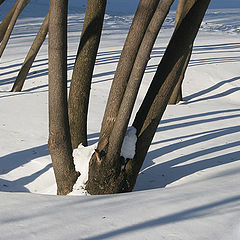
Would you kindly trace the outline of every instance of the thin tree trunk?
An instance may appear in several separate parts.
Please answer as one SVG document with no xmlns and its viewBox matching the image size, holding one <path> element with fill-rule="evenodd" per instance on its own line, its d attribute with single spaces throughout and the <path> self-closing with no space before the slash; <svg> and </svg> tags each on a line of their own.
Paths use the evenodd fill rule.
<svg viewBox="0 0 240 240">
<path fill-rule="evenodd" d="M 49 27 L 49 145 L 49 149 L 52 160 L 58 190 L 58 194 L 65 195 L 72 191 L 72 188 L 79 174 L 75 170 L 73 162 L 68 116 L 67 107 L 67 18 L 68 0 L 50 0 Z"/>
<path fill-rule="evenodd" d="M 76 149 L 81 142 L 85 147 L 87 144 L 87 118 L 90 92 L 92 76 L 95 63 L 101 35 L 105 11 L 106 4 L 106 0 L 87 0 L 87 6 L 82 33 L 78 50 L 76 61 L 74 67 L 70 89 L 68 108 L 70 125 L 71 138 L 73 147 Z"/>
<path fill-rule="evenodd" d="M 180 18 L 184 17 L 183 16 L 184 6 L 186 2 L 186 0 L 178 0 L 177 11 L 176 9 L 175 24 L 175 29 L 178 23 L 179 24 L 180 22 Z"/>
<path fill-rule="evenodd" d="M 186 52 L 187 57 L 183 68 L 178 81 L 170 97 L 168 104 L 172 104 L 174 105 L 178 103 L 183 100 L 182 87 L 182 85 L 184 78 L 187 67 L 191 57 L 192 51 L 192 47 L 187 54 Z"/>
<path fill-rule="evenodd" d="M 6 0 L 0 0 L 0 6 L 2 3 Z"/>
<path fill-rule="evenodd" d="M 135 61 L 131 74 L 129 78 L 127 86 L 119 111 L 118 116 L 115 123 L 109 139 L 109 144 L 108 149 L 107 158 L 112 159 L 116 159 L 121 149 L 122 144 L 127 128 L 135 102 L 145 69 L 147 65 L 153 47 L 158 34 L 165 19 L 174 0 L 162 0 L 159 4 L 157 8 L 147 29 L 141 44 L 137 55 Z"/>
<path fill-rule="evenodd" d="M 147 28 L 158 5 L 159 0 L 141 0 L 139 4 L 131 26 L 126 40 L 119 61 L 113 81 L 107 103 L 100 133 L 100 137 L 98 147 L 99 151 L 102 151 L 108 143 L 108 139 L 111 133 L 118 114 L 119 109 L 121 104 L 131 71 L 139 48 Z"/>
<path fill-rule="evenodd" d="M 178 80 L 184 66 L 187 57 L 186 53 L 190 50 L 196 36 L 205 13 L 210 2 L 210 0 L 196 0 L 187 14 L 183 19 L 174 33 L 163 57 L 159 65 L 156 73 L 143 102 L 136 116 L 133 126 L 137 128 L 138 136 L 136 147 L 136 153 L 134 159 L 127 162 L 126 169 L 126 173 L 129 178 L 127 182 L 132 189 L 135 185 L 136 179 L 155 133 L 161 118 L 166 108 L 167 104 L 175 85 Z"/>
<path fill-rule="evenodd" d="M 187 56 L 185 64 L 182 70 L 182 72 L 176 85 L 169 100 L 168 104 L 176 104 L 182 101 L 182 95 L 183 97 L 182 90 L 182 85 L 187 67 L 191 57 L 192 51 L 192 46 L 190 50 L 187 54 L 186 52 Z M 177 28 L 182 20 L 189 10 L 192 4 L 192 1 L 186 0 L 179 0 L 179 1 L 176 13 L 175 24 L 175 28 Z"/>
<path fill-rule="evenodd" d="M 109 144 L 105 150 L 106 156 L 99 150 L 92 159 L 89 174 L 89 178 L 87 187 L 89 192 L 93 194 L 112 193 L 122 191 L 127 191 L 127 189 L 123 190 L 122 185 L 124 181 L 124 174 L 121 174 L 121 169 L 120 152 L 122 144 L 126 131 L 137 94 L 143 75 L 145 69 L 150 56 L 151 51 L 159 31 L 166 16 L 173 1 L 174 0 L 162 0 L 157 8 L 147 29 L 138 52 L 136 58 L 127 86 L 119 111 L 118 115 L 109 139 Z M 116 104 L 114 101 L 110 104 Z"/>
<path fill-rule="evenodd" d="M 6 46 L 10 37 L 12 31 L 16 22 L 18 17 L 22 11 L 30 1 L 31 0 L 19 0 L 15 10 L 13 14 L 9 24 L 3 38 L 1 42 L 0 49 L 0 57 L 1 57 Z"/>
<path fill-rule="evenodd" d="M 48 13 L 45 18 L 37 35 L 29 51 L 21 68 L 16 79 L 12 89 L 11 91 L 14 92 L 19 92 L 21 91 L 26 78 L 31 67 L 43 43 L 45 39 L 48 32 L 49 18 L 49 13 Z"/>
<path fill-rule="evenodd" d="M 2 41 L 6 31 L 8 27 L 13 15 L 18 4 L 18 1 L 16 1 L 14 5 L 8 13 L 7 15 L 3 20 L 0 25 L 0 42 Z"/>
</svg>

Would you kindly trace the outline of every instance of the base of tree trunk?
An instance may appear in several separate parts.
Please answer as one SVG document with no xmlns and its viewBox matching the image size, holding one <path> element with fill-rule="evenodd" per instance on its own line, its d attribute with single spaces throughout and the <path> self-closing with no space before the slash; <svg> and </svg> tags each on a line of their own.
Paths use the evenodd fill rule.
<svg viewBox="0 0 240 240">
<path fill-rule="evenodd" d="M 109 161 L 106 161 L 106 157 L 104 156 L 99 156 L 102 155 L 96 152 L 95 153 L 92 157 L 89 167 L 89 178 L 86 186 L 86 190 L 92 195 L 96 195 L 111 194 L 128 192 L 132 191 L 133 186 L 132 185 L 128 179 L 127 173 L 126 173 L 125 169 L 121 169 L 121 159 L 119 159 L 119 166 L 110 166 Z"/>
</svg>

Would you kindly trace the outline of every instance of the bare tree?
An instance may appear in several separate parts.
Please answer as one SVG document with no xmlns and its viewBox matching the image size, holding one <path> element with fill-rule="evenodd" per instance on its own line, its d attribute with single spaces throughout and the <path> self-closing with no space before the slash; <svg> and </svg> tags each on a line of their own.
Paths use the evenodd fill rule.
<svg viewBox="0 0 240 240">
<path fill-rule="evenodd" d="M 161 118 L 165 110 L 172 92 L 181 74 L 186 61 L 187 55 L 186 53 L 190 50 L 196 36 L 205 13 L 211 0 L 193 0 L 190 9 L 179 25 L 175 30 L 164 55 L 159 65 L 155 75 L 142 104 L 135 118 L 133 125 L 137 129 L 138 137 L 136 147 L 136 153 L 135 158 L 127 162 L 126 171 L 132 173 L 131 177 L 128 182 L 133 189 L 138 174 L 146 155 Z"/>
<path fill-rule="evenodd" d="M 196 2 L 192 0 L 192 5 L 189 11 L 174 32 L 164 55 L 160 63 L 149 89 L 136 117 L 133 125 L 137 130 L 137 137 L 136 152 L 134 158 L 127 161 L 124 168 L 121 168 L 120 154 L 118 150 L 111 147 L 111 138 L 109 139 L 109 143 L 105 149 L 100 151 L 97 149 L 90 162 L 89 177 L 87 185 L 87 190 L 93 194 L 101 194 L 119 192 L 131 191 L 135 185 L 136 179 L 146 155 L 161 118 L 163 113 L 165 110 L 169 99 L 184 66 L 186 59 L 186 54 L 193 43 L 210 0 L 197 0 Z"/>
<path fill-rule="evenodd" d="M 92 157 L 89 174 L 89 180 L 87 186 L 89 192 L 94 194 L 99 193 L 117 192 L 130 190 L 127 187 L 125 182 L 126 178 L 125 171 L 121 171 L 122 166 L 120 154 L 122 143 L 124 138 L 131 114 L 136 98 L 140 84 L 156 38 L 160 29 L 173 1 L 169 0 L 162 0 L 158 6 L 147 28 L 144 32 L 144 36 L 136 55 L 134 64 L 131 70 L 131 73 L 127 80 L 127 85 L 124 89 L 125 91 L 121 101 L 118 113 L 109 137 L 105 133 L 100 136 L 99 142 L 106 143 L 98 146 L 96 154 Z M 111 102 L 109 100 L 107 107 L 115 108 L 118 106 L 112 106 L 120 103 L 115 100 Z M 115 85 L 116 88 L 122 88 L 122 85 Z M 109 116 L 105 116 L 105 120 L 109 118 Z M 112 92 L 119 90 L 117 89 L 113 89 Z M 105 114 L 109 112 L 107 108 Z M 105 184 L 107 180 L 110 184 Z M 113 84 L 111 88 L 115 88 Z M 127 39 L 125 45 L 127 44 Z"/>
<path fill-rule="evenodd" d="M 58 189 L 58 194 L 67 194 L 72 191 L 72 188 L 79 175 L 75 170 L 72 157 L 72 152 L 67 107 L 67 18 L 68 0 L 50 0 L 49 25 L 49 143 L 48 143 Z"/>
<path fill-rule="evenodd" d="M 189 0 L 189 9 L 182 18 L 175 30 L 142 104 L 135 118 L 133 125 L 137 131 L 136 153 L 133 159 L 124 159 L 120 155 L 123 140 L 129 121 L 140 83 L 156 37 L 173 1 L 171 0 L 154 1 L 141 0 L 124 46 L 111 89 L 104 117 L 98 146 L 90 161 L 89 170 L 89 177 L 86 188 L 90 194 L 101 194 L 131 191 L 134 186 L 139 172 L 159 123 L 174 88 L 185 66 L 187 54 L 191 48 L 210 0 Z M 67 109 L 67 28 L 67 0 L 50 0 L 49 42 L 49 148 L 58 187 L 58 194 L 66 194 L 70 192 L 79 174 L 75 170 L 71 154 L 72 150 Z"/>
<path fill-rule="evenodd" d="M 16 22 L 18 17 L 22 11 L 30 1 L 31 0 L 18 0 L 16 8 L 14 11 L 14 12 L 8 25 L 3 38 L 1 42 L 0 49 L 0 57 L 1 57 L 6 46 L 10 37 L 12 31 Z"/>
<path fill-rule="evenodd" d="M 99 139 L 98 149 L 101 153 L 106 146 L 111 133 L 115 122 L 118 115 L 119 110 L 132 69 L 139 48 L 147 28 L 158 5 L 159 0 L 140 0 L 138 7 L 131 26 L 123 48 L 118 65 L 116 70 L 106 106 Z"/>
<path fill-rule="evenodd" d="M 87 0 L 87 7 L 85 15 L 84 23 L 77 55 L 76 60 L 74 67 L 70 89 L 68 110 L 69 114 L 70 128 L 72 144 L 75 149 L 81 142 L 85 147 L 87 144 L 87 119 L 89 100 L 90 91 L 92 76 L 101 35 L 106 4 L 106 0 Z"/>
<path fill-rule="evenodd" d="M 36 37 L 35 38 L 33 43 L 28 53 L 20 70 L 11 91 L 13 92 L 17 92 L 21 91 L 26 78 L 29 71 L 41 47 L 45 39 L 48 32 L 49 18 L 49 13 L 48 13 L 45 18 Z"/>
</svg>

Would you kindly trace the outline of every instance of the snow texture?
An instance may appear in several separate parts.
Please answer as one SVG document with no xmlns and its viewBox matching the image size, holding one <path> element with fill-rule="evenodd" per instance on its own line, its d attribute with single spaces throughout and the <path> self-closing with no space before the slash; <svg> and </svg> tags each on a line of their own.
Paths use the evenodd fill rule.
<svg viewBox="0 0 240 240">
<path fill-rule="evenodd" d="M 48 10 L 48 0 L 31 0 L 17 22 L 6 49 L 1 58 L 0 67 L 0 214 L 0 240 L 33 239 L 49 240 L 82 239 L 86 240 L 115 239 L 130 240 L 135 239 L 166 240 L 240 240 L 240 140 L 240 100 L 240 34 L 239 30 L 240 22 L 239 9 L 210 9 L 206 15 L 194 45 L 192 56 L 183 83 L 183 101 L 175 106 L 168 106 L 159 125 L 139 175 L 133 192 L 124 194 L 97 196 L 85 196 L 84 186 L 87 178 L 89 160 L 98 140 L 101 122 L 110 87 L 127 33 L 133 18 L 132 12 L 135 0 L 129 3 L 128 13 L 123 11 L 129 1 L 109 0 L 102 36 L 92 81 L 88 121 L 88 138 L 90 146 L 86 148 L 80 147 L 73 152 L 77 170 L 82 172 L 72 194 L 79 196 L 56 196 L 56 183 L 47 144 L 48 138 L 48 66 L 47 41 L 45 41 L 29 73 L 22 92 L 18 93 L 9 92 L 21 65 Z M 171 11 L 160 33 L 151 55 L 133 113 L 133 118 L 143 99 L 173 31 L 175 13 Z M 71 0 L 69 4 L 68 35 L 68 89 L 70 83 L 84 17 L 85 1 Z M 1 6 L 1 21 L 16 0 L 6 0 Z M 125 157 L 133 157 L 134 144 L 128 132 L 126 139 L 130 139 L 130 143 L 124 143 L 131 150 L 123 150 Z M 215 0 L 214 4 L 221 3 L 230 6 L 230 1 Z M 232 0 L 232 2 L 240 4 L 240 0 Z"/>
<path fill-rule="evenodd" d="M 133 158 L 135 154 L 137 138 L 136 133 L 136 128 L 132 127 L 131 127 L 127 129 L 126 135 L 123 142 L 121 150 L 121 154 L 120 155 L 126 159 L 133 159 Z"/>
<path fill-rule="evenodd" d="M 85 191 L 85 186 L 88 179 L 89 164 L 91 157 L 93 154 L 97 146 L 97 144 L 95 144 L 88 146 L 84 147 L 81 143 L 76 150 L 75 148 L 73 151 L 73 157 L 76 171 L 80 171 L 80 175 L 77 180 L 74 186 L 73 187 L 73 191 L 69 194 L 72 195 L 76 195 L 87 194 L 86 189 Z"/>
</svg>

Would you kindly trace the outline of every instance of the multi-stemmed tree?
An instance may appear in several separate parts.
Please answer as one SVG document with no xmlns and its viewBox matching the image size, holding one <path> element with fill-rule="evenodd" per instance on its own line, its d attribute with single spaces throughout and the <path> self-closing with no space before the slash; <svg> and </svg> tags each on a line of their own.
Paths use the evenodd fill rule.
<svg viewBox="0 0 240 240">
<path fill-rule="evenodd" d="M 156 38 L 174 0 L 140 0 L 137 10 L 124 45 L 115 74 L 105 111 L 97 147 L 90 161 L 89 170 L 89 177 L 86 188 L 90 194 L 101 194 L 131 191 L 135 184 L 137 177 L 147 153 L 159 123 L 168 103 L 176 103 L 181 95 L 180 87 L 190 58 L 194 41 L 205 13 L 211 0 L 179 0 L 175 23 L 175 29 L 143 101 L 134 119 L 133 126 L 136 130 L 136 148 L 135 155 L 130 159 L 124 159 L 121 155 L 122 146 L 138 91 Z M 50 0 L 50 9 L 34 41 L 15 82 L 12 91 L 21 91 L 26 76 L 49 30 L 49 147 L 59 194 L 66 194 L 70 192 L 79 175 L 74 166 L 72 154 L 72 147 L 76 147 L 81 143 L 87 146 L 87 120 L 89 96 L 92 76 L 101 35 L 106 5 L 106 0 L 88 0 L 86 13 L 73 73 L 69 97 L 69 101 L 67 94 L 67 18 L 68 0 Z M 4 50 L 5 45 L 18 16 L 29 0 L 18 0 L 0 26 L 0 38 L 2 35 L 0 50 Z"/>
<path fill-rule="evenodd" d="M 143 102 L 135 118 L 133 125 L 136 129 L 137 134 L 136 151 L 133 158 L 123 162 L 120 154 L 123 141 L 129 122 L 136 97 L 147 62 L 156 37 L 173 1 L 169 0 L 163 0 L 159 2 L 158 0 L 141 0 L 137 10 L 123 49 L 111 88 L 102 124 L 98 145 L 91 159 L 89 167 L 89 177 L 86 188 L 90 194 L 101 194 L 131 191 L 135 185 L 136 179 L 146 155 L 163 113 L 166 107 L 172 93 L 178 81 L 184 70 L 196 36 L 210 0 L 185 0 L 183 9 L 165 53 L 161 61 Z M 53 125 L 53 130 L 50 124 L 50 149 L 51 151 L 54 142 L 56 149 L 61 148 L 61 152 L 65 149 L 68 154 L 70 150 L 65 147 L 70 144 L 69 136 L 65 134 L 69 131 L 66 109 L 66 99 L 62 106 L 65 109 L 60 122 Z M 58 152 L 50 151 L 53 161 L 56 175 L 64 169 L 64 162 L 58 159 L 61 157 L 68 162 L 72 162 L 72 156 L 60 156 Z M 65 187 L 69 183 L 67 190 L 58 187 L 58 194 L 64 194 L 70 191 L 77 174 L 71 164 L 71 171 L 66 175 L 73 176 L 70 180 L 65 178 L 66 182 Z M 53 52 L 50 44 L 53 37 L 51 32 L 57 29 L 49 27 L 50 38 L 49 49 L 49 61 L 55 61 L 64 58 L 57 55 L 54 58 L 51 54 L 57 54 L 55 45 Z M 64 64 L 59 62 L 50 64 L 49 72 L 49 76 L 53 76 L 57 74 L 51 66 L 55 65 L 66 67 L 66 54 Z M 50 7 L 50 26 L 58 19 L 56 16 L 51 15 L 51 7 L 56 7 L 53 3 Z M 52 134 L 57 125 L 65 128 L 65 133 L 59 130 Z M 53 101 L 51 94 L 60 95 L 53 88 L 50 94 L 50 102 Z M 49 114 L 59 116 L 59 107 L 57 114 L 52 107 Z M 58 84 L 55 81 L 55 86 L 63 82 L 62 77 Z M 105 2 L 102 2 L 102 10 L 105 6 Z M 93 55 L 94 61 L 96 56 L 96 50 Z M 87 43 L 88 38 L 87 36 L 84 43 Z M 66 76 L 64 81 L 66 90 Z M 69 139 L 67 144 L 63 140 Z M 56 70 L 63 74 L 61 69 Z M 74 104 L 71 109 L 74 113 Z M 82 41 L 84 34 L 83 30 L 81 41 Z M 59 9 L 56 13 L 62 12 Z M 89 73 L 92 74 L 92 67 Z M 61 178 L 61 185 L 64 179 Z M 58 103 L 62 102 L 62 97 Z M 56 1 L 51 0 L 52 3 Z M 64 70 L 65 77 L 66 70 Z M 84 46 L 83 44 L 80 51 Z"/>
</svg>

